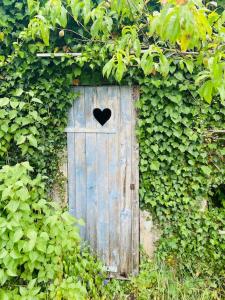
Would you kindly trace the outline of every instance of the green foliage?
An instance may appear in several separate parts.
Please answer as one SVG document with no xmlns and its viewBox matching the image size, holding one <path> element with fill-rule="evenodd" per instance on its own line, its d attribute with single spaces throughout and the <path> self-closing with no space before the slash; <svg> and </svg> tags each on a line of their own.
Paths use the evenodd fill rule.
<svg viewBox="0 0 225 300">
<path fill-rule="evenodd" d="M 224 271 L 224 205 L 217 207 L 214 202 L 215 196 L 223 200 L 223 195 L 219 187 L 224 181 L 224 134 L 209 131 L 213 129 L 223 129 L 225 118 L 224 95 L 224 13 L 220 15 L 204 8 L 200 1 L 191 1 L 181 6 L 175 1 L 169 1 L 160 11 L 152 13 L 151 7 L 142 1 L 122 1 L 40 1 L 28 0 L 14 1 L 3 0 L 3 5 L 0 9 L 0 67 L 0 166 L 29 160 L 34 169 L 33 177 L 39 173 L 47 175 L 44 179 L 50 187 L 56 177 L 61 153 L 65 145 L 64 129 L 67 122 L 67 112 L 76 96 L 72 92 L 71 81 L 102 84 L 102 72 L 109 83 L 140 84 L 141 97 L 137 104 L 139 115 L 137 131 L 140 147 L 140 185 L 141 207 L 151 211 L 163 231 L 158 247 L 159 255 L 180 272 L 187 273 L 197 281 L 197 290 L 192 294 L 212 300 L 215 294 L 200 294 L 200 278 L 210 276 L 215 283 L 223 281 L 225 276 Z M 45 277 L 48 282 L 38 280 L 38 273 L 32 269 L 32 258 L 26 256 L 15 258 L 7 273 L 7 268 L 2 268 L 5 276 L 4 290 L 15 300 L 19 292 L 24 299 L 36 292 L 41 295 L 63 293 L 65 298 L 71 299 L 69 293 L 75 290 L 100 300 L 102 280 L 98 276 L 101 271 L 90 256 L 82 251 L 82 258 L 78 256 L 79 243 L 77 239 L 76 248 L 69 264 L 68 276 L 54 286 L 49 274 L 56 280 L 60 263 Z M 180 299 L 182 291 L 189 296 L 188 286 L 189 278 L 182 285 L 182 278 L 174 279 L 172 270 L 166 269 L 165 275 L 173 282 L 172 287 L 165 286 L 158 268 L 156 273 L 147 271 L 152 268 L 148 264 L 143 266 L 140 276 L 133 280 L 128 292 L 120 290 L 120 285 L 114 285 L 121 297 L 131 292 L 147 300 L 142 284 L 149 293 L 149 281 L 153 295 L 157 297 L 156 283 L 161 285 L 160 291 L 168 295 L 173 287 Z M 14 200 L 16 189 L 11 195 L 6 184 L 2 183 L 7 199 L 1 217 L 7 218 L 6 209 L 12 217 L 20 207 L 20 202 Z M 38 59 L 36 52 L 83 52 L 76 58 L 66 57 Z M 51 214 L 61 220 L 62 215 L 46 202 L 47 216 L 41 211 L 40 230 L 55 230 L 44 221 Z M 31 210 L 34 202 L 44 198 L 43 187 L 25 201 Z M 26 235 L 25 242 L 32 245 L 33 235 L 27 232 L 28 228 L 19 227 Z M 65 222 L 63 239 L 73 231 Z M 29 191 L 33 182 L 30 178 L 24 185 Z M 48 255 L 40 258 L 54 263 Z M 208 200 L 208 208 L 202 209 L 203 202 Z M 9 238 L 6 247 L 15 247 Z M 56 244 L 62 237 L 61 232 L 58 239 L 52 238 Z M 30 253 L 39 252 L 35 245 Z M 52 259 L 58 259 L 60 255 L 55 254 Z M 31 220 L 37 216 L 34 210 Z M 35 221 L 31 226 L 37 230 Z M 83 255 L 87 258 L 83 265 Z M 18 231 L 12 230 L 12 236 Z M 26 259 L 22 265 L 21 259 Z"/>
<path fill-rule="evenodd" d="M 1 93 L 8 96 L 0 98 L 0 161 L 2 165 L 6 162 L 11 164 L 28 158 L 38 170 L 45 174 L 52 172 L 57 169 L 57 164 L 55 160 L 51 163 L 51 157 L 56 155 L 58 150 L 65 144 L 65 136 L 64 131 L 67 121 L 67 112 L 74 97 L 71 93 L 70 87 L 68 85 L 68 79 L 63 74 L 59 72 L 55 75 L 54 67 L 48 71 L 43 75 L 40 74 L 39 78 L 35 79 L 38 74 L 38 64 L 34 69 L 31 65 L 37 61 L 32 58 L 27 58 L 26 65 L 27 71 L 22 79 L 19 78 L 24 71 L 17 69 L 17 76 L 11 76 L 6 74 L 11 71 L 8 67 L 2 74 L 7 76 L 8 80 L 3 82 L 1 86 Z M 59 87 L 65 85 L 65 89 L 62 93 Z M 54 76 L 54 80 L 49 81 L 48 76 Z M 32 72 L 27 79 L 26 76 Z M 14 69 L 14 64 L 10 66 Z"/>
<path fill-rule="evenodd" d="M 156 261 L 152 261 L 143 256 L 140 268 L 140 272 L 138 276 L 131 278 L 131 282 L 126 282 L 118 283 L 118 281 L 114 281 L 110 282 L 109 287 L 113 292 L 115 296 L 117 295 L 119 299 L 129 299 L 128 296 L 132 299 L 145 300 L 157 299 L 158 300 L 175 300 L 179 299 L 186 300 L 222 300 L 223 296 L 221 293 L 221 288 L 217 287 L 208 280 L 203 280 L 196 276 L 187 276 L 186 274 L 178 273 L 175 267 L 158 259 Z"/>
<path fill-rule="evenodd" d="M 28 159 L 37 172 L 47 175 L 50 175 L 47 180 L 51 183 L 58 170 L 58 163 L 59 159 L 58 154 L 65 145 L 65 136 L 64 129 L 67 123 L 67 112 L 75 96 L 70 87 L 73 75 L 81 71 L 78 67 L 71 69 L 70 62 L 65 62 L 63 67 L 59 68 L 59 61 L 53 62 L 50 60 L 40 61 L 34 53 L 38 47 L 44 47 L 40 45 L 37 46 L 30 42 L 22 47 L 17 41 L 19 33 L 16 28 L 23 28 L 28 25 L 28 17 L 24 13 L 24 18 L 18 21 L 17 17 L 20 16 L 20 10 L 17 6 L 12 10 L 9 9 L 9 5 L 3 5 L 4 14 L 8 14 L 8 23 L 6 28 L 2 27 L 7 38 L 2 42 L 3 46 L 0 51 L 0 56 L 4 57 L 4 62 L 1 67 L 0 84 L 0 165 L 9 164 L 14 164 Z M 26 1 L 24 0 L 22 6 L 27 12 Z M 64 66 L 70 72 L 66 73 Z M 17 22 L 21 24 L 17 27 Z M 13 55 L 9 55 L 12 51 Z M 11 47 L 8 46 L 9 42 Z"/>
<path fill-rule="evenodd" d="M 191 266 L 201 276 L 214 275 L 224 277 L 224 262 L 225 236 L 221 234 L 225 226 L 225 211 L 223 207 L 213 207 L 213 196 L 219 185 L 224 182 L 224 142 L 223 135 L 219 136 L 210 132 L 210 128 L 222 129 L 225 121 L 225 106 L 215 99 L 213 105 L 209 106 L 201 101 L 196 90 L 193 77 L 186 69 L 182 69 L 178 63 L 170 67 L 170 78 L 164 79 L 158 76 L 141 79 L 141 98 L 137 105 L 139 112 L 139 117 L 137 134 L 139 138 L 140 148 L 140 167 L 141 177 L 140 191 L 142 207 L 151 211 L 156 217 L 162 226 L 163 232 L 158 250 L 162 256 L 171 257 L 179 264 L 188 270 Z M 202 211 L 203 201 L 208 201 L 209 207 Z"/>
<path fill-rule="evenodd" d="M 74 226 L 77 222 L 69 213 L 59 210 L 55 203 L 46 200 L 44 184 L 40 175 L 32 179 L 28 173 L 33 170 L 28 163 L 23 163 L 13 166 L 15 167 L 4 166 L 0 172 L 0 256 L 0 283 L 1 287 L 0 291 L 1 299 L 66 299 L 70 300 L 87 299 L 100 299 L 103 282 L 102 266 L 90 255 L 86 249 L 81 247 L 79 235 L 77 226 Z"/>
<path fill-rule="evenodd" d="M 74 39 L 78 36 L 82 44 L 81 51 L 85 58 L 87 42 L 109 51 L 104 63 L 103 74 L 108 78 L 111 74 L 119 83 L 128 72 L 130 68 L 137 67 L 143 70 L 145 75 L 156 71 L 164 76 L 168 75 L 168 70 L 171 56 L 188 56 L 189 60 L 203 66 L 197 77 L 196 86 L 201 97 L 210 103 L 214 95 L 219 95 L 223 102 L 225 98 L 224 77 L 224 48 L 225 12 L 220 13 L 215 10 L 216 6 L 212 1 L 205 5 L 199 0 L 162 0 L 163 5 L 159 11 L 152 11 L 150 4 L 146 4 L 144 0 L 122 1 L 103 1 L 96 3 L 89 1 L 80 1 L 48 0 L 44 6 L 39 5 L 39 1 L 29 0 L 30 6 L 38 6 L 37 15 L 30 21 L 28 30 L 25 36 L 42 39 L 46 46 L 48 46 L 51 32 L 61 29 L 64 37 L 64 30 L 73 33 Z M 87 60 L 91 63 L 93 56 L 89 56 Z M 80 25 L 80 32 L 76 31 L 77 25 Z"/>
</svg>

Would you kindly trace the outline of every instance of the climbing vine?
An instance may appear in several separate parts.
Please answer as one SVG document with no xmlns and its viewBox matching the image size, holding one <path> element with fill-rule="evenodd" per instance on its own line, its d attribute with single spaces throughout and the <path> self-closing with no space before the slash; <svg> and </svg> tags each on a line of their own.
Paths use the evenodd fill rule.
<svg viewBox="0 0 225 300">
<path fill-rule="evenodd" d="M 201 101 L 198 96 L 193 79 L 195 74 L 190 74 L 187 69 L 182 69 L 179 64 L 174 64 L 170 69 L 170 76 L 164 80 L 159 76 L 141 79 L 142 96 L 138 104 L 139 114 L 138 134 L 140 145 L 140 162 L 141 184 L 140 192 L 142 207 L 151 210 L 163 226 L 163 237 L 160 242 L 158 249 L 162 255 L 166 255 L 168 262 L 175 265 L 180 264 L 202 275 L 216 275 L 224 276 L 224 228 L 225 224 L 224 213 L 224 201 L 219 206 L 214 204 L 213 194 L 224 181 L 224 142 L 223 135 L 212 133 L 212 128 L 222 129 L 225 119 L 225 107 L 220 103 L 219 99 L 215 99 L 211 106 Z"/>
<path fill-rule="evenodd" d="M 223 132 L 225 118 L 224 61 L 224 28 L 225 13 L 215 10 L 212 4 L 204 6 L 201 1 L 164 1 L 160 11 L 153 12 L 152 7 L 159 9 L 158 3 L 139 1 L 110 1 L 95 2 L 74 0 L 68 1 L 53 0 L 47 1 L 14 1 L 3 0 L 3 5 L 0 9 L 0 63 L 1 67 L 0 82 L 0 165 L 11 164 L 27 160 L 34 168 L 36 173 L 48 175 L 48 182 L 52 183 L 56 175 L 60 159 L 60 151 L 65 147 L 65 137 L 64 130 L 67 120 L 67 112 L 72 102 L 76 97 L 71 88 L 71 84 L 102 82 L 140 85 L 141 96 L 137 104 L 139 115 L 137 131 L 140 147 L 140 191 L 141 207 L 152 212 L 161 229 L 162 235 L 158 247 L 158 251 L 167 263 L 179 269 L 192 270 L 199 276 L 210 276 L 216 279 L 224 278 L 225 221 L 224 160 L 224 137 Z M 52 57 L 40 59 L 36 56 L 37 52 L 52 52 Z M 56 52 L 63 52 L 64 56 L 60 58 L 53 58 Z M 82 53 L 76 57 L 70 57 L 69 52 Z"/>
</svg>

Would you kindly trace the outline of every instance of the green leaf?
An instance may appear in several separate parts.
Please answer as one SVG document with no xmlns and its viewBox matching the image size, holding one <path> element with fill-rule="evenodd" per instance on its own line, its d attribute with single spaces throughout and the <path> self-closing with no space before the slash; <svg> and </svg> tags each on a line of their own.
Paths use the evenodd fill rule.
<svg viewBox="0 0 225 300">
<path fill-rule="evenodd" d="M 157 161 L 152 161 L 150 165 L 150 169 L 156 171 L 158 171 L 160 166 L 160 163 Z"/>
<path fill-rule="evenodd" d="M 43 102 L 38 98 L 35 97 L 30 100 L 33 102 L 42 104 Z"/>
<path fill-rule="evenodd" d="M 117 53 L 117 57 L 118 63 L 117 62 L 115 77 L 118 82 L 120 82 L 122 79 L 124 73 L 126 69 L 126 67 L 123 61 L 123 58 L 121 53 Z"/>
<path fill-rule="evenodd" d="M 209 176 L 210 175 L 212 171 L 210 167 L 206 166 L 202 166 L 201 169 L 204 174 Z"/>
<path fill-rule="evenodd" d="M 64 28 L 66 27 L 67 23 L 67 11 L 62 5 L 61 12 L 59 20 L 59 25 L 60 25 Z"/>
<path fill-rule="evenodd" d="M 26 140 L 26 136 L 21 135 L 15 140 L 17 141 L 17 145 L 23 144 Z"/>
<path fill-rule="evenodd" d="M 16 230 L 13 236 L 12 242 L 13 241 L 15 243 L 19 241 L 22 237 L 23 236 L 23 232 L 21 228 L 20 228 Z"/>
<path fill-rule="evenodd" d="M 16 89 L 13 93 L 14 96 L 18 96 L 18 97 L 22 95 L 24 91 L 23 90 L 22 88 L 17 88 L 19 89 Z"/>
<path fill-rule="evenodd" d="M 200 87 L 199 92 L 200 96 L 204 99 L 209 103 L 211 103 L 212 99 L 213 85 L 212 81 L 210 80 L 207 81 Z"/>
<path fill-rule="evenodd" d="M 0 259 L 4 259 L 8 254 L 9 253 L 5 250 L 7 249 L 2 248 L 4 249 L 1 249 L 0 254 Z"/>
<path fill-rule="evenodd" d="M 151 74 L 154 68 L 153 56 L 152 53 L 148 52 L 145 52 L 141 59 L 140 65 L 145 75 L 147 75 Z"/>
<path fill-rule="evenodd" d="M 79 15 L 80 15 L 81 6 L 81 2 L 78 0 L 71 0 L 70 6 L 71 6 L 72 13 L 75 20 L 77 20 Z"/>
<path fill-rule="evenodd" d="M 42 21 L 40 23 L 41 36 L 46 46 L 49 46 L 49 36 L 50 34 L 49 29 L 47 25 L 48 24 L 44 24 L 46 23 Z"/>
<path fill-rule="evenodd" d="M 2 201 L 3 200 L 7 199 L 10 195 L 12 191 L 12 187 L 10 186 L 8 187 L 7 187 L 3 190 L 2 195 L 1 199 L 2 197 Z"/>
<path fill-rule="evenodd" d="M 37 238 L 37 232 L 33 229 L 29 229 L 27 233 L 27 238 L 28 236 L 29 240 L 25 246 L 24 249 L 25 252 L 29 252 L 33 250 L 35 246 Z"/>
<path fill-rule="evenodd" d="M 9 211 L 13 213 L 16 212 L 19 206 L 19 201 L 11 200 L 7 205 L 6 207 Z"/>
<path fill-rule="evenodd" d="M 9 103 L 10 99 L 6 97 L 2 97 L 4 98 L 0 98 L 0 107 L 1 107 L 5 106 Z"/>
<path fill-rule="evenodd" d="M 107 75 L 105 76 L 108 78 L 111 73 L 114 66 L 114 60 L 113 58 L 111 59 L 107 62 L 103 68 L 103 76 Z"/>
<path fill-rule="evenodd" d="M 33 147 L 37 148 L 37 139 L 32 135 L 28 135 L 27 137 L 30 143 Z"/>
<path fill-rule="evenodd" d="M 160 57 L 160 71 L 163 76 L 167 76 L 169 72 L 169 62 L 165 55 L 161 54 Z"/>
<path fill-rule="evenodd" d="M 30 195 L 28 190 L 26 186 L 23 186 L 22 188 L 16 191 L 16 195 L 23 201 L 25 201 L 30 198 Z"/>
<path fill-rule="evenodd" d="M 184 64 L 185 63 L 188 70 L 191 74 L 193 73 L 194 65 L 194 64 L 193 60 L 189 59 L 191 60 L 184 60 Z"/>
</svg>

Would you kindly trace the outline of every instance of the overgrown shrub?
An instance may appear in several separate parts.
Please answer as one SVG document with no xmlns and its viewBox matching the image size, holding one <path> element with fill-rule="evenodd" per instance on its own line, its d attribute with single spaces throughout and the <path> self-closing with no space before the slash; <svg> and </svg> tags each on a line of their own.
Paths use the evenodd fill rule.
<svg viewBox="0 0 225 300">
<path fill-rule="evenodd" d="M 9 166 L 4 166 L 0 172 L 0 283 L 1 287 L 0 292 L 0 299 L 10 299 L 14 300 L 19 299 L 66 299 L 70 300 L 87 299 L 101 299 L 103 290 L 103 273 L 101 265 L 93 258 L 85 248 L 82 248 L 78 231 L 78 227 L 74 226 L 77 222 L 73 217 L 57 208 L 56 204 L 46 199 L 44 184 L 40 175 L 33 179 L 30 177 L 29 172 L 33 170 L 26 161 L 13 167 Z"/>
<path fill-rule="evenodd" d="M 222 290 L 220 286 L 217 286 L 209 280 L 204 280 L 196 276 L 190 276 L 185 273 L 179 273 L 174 266 L 170 266 L 160 258 L 156 259 L 153 261 L 149 260 L 146 256 L 143 256 L 139 275 L 135 277 L 131 278 L 131 280 L 127 282 L 120 282 L 113 280 L 109 285 L 109 290 L 111 290 L 114 296 L 114 299 L 123 300 L 129 299 L 146 300 L 220 300 L 224 299 L 224 295 L 222 295 Z"/>
</svg>

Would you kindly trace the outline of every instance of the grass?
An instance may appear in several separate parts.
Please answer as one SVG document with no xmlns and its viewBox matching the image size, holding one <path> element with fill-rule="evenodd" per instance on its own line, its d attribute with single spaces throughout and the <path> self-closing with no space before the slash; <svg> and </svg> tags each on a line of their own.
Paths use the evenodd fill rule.
<svg viewBox="0 0 225 300">
<path fill-rule="evenodd" d="M 107 287 L 111 296 L 108 298 L 115 300 L 189 300 L 224 300 L 225 296 L 221 295 L 225 292 L 220 285 L 208 279 L 199 278 L 198 276 L 192 276 L 188 274 L 178 274 L 177 270 L 172 266 L 170 266 L 164 262 L 160 261 L 159 259 L 151 260 L 144 256 L 141 261 L 140 272 L 138 276 L 130 278 L 129 282 L 115 280 L 115 279 L 110 282 Z"/>
</svg>

